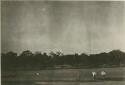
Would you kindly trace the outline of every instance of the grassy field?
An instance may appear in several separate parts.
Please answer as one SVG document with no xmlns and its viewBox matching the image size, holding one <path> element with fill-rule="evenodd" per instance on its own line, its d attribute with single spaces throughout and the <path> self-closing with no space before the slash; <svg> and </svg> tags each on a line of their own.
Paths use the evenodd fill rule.
<svg viewBox="0 0 125 85">
<path fill-rule="evenodd" d="M 30 83 L 32 82 L 28 83 L 23 82 L 21 83 L 14 82 L 12 83 L 8 82 L 7 84 L 7 82 L 2 84 L 3 85 L 125 85 L 125 81 L 107 81 L 103 82 L 34 82 Z"/>
<path fill-rule="evenodd" d="M 6 71 L 2 72 L 2 85 L 18 85 L 16 84 L 21 85 L 84 85 L 82 84 L 87 85 L 124 85 L 121 83 L 125 83 L 123 79 L 125 78 L 125 68 L 99 68 L 97 69 L 65 69 L 51 70 L 47 70 L 31 71 Z M 105 76 L 105 80 L 98 80 L 103 78 L 100 75 L 100 71 L 102 71 L 103 70 L 107 72 L 106 78 Z M 95 80 L 93 81 L 92 75 L 91 73 L 92 71 L 96 71 L 97 73 L 97 80 Z M 39 73 L 39 75 L 36 75 L 36 73 Z M 116 83 L 112 84 L 114 83 L 112 82 L 118 82 Z M 105 84 L 106 83 L 108 84 Z"/>
</svg>

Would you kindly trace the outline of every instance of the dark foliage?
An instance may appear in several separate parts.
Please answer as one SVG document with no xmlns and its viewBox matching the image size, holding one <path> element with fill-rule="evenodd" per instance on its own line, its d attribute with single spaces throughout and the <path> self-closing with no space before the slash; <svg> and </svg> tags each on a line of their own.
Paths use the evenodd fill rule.
<svg viewBox="0 0 125 85">
<path fill-rule="evenodd" d="M 51 52 L 48 56 L 47 53 L 43 53 L 39 52 L 33 53 L 31 51 L 27 50 L 25 51 L 24 51 L 19 55 L 16 54 L 18 53 L 12 52 L 3 53 L 1 54 L 2 70 L 12 69 L 43 69 L 64 68 L 81 68 L 98 67 L 104 67 L 121 66 L 125 66 L 125 53 L 119 50 L 114 50 L 108 53 L 93 54 L 89 55 L 88 55 L 84 53 L 80 54 L 81 55 L 77 54 L 63 55 L 63 53 L 59 52 L 53 53 L 55 52 Z"/>
</svg>

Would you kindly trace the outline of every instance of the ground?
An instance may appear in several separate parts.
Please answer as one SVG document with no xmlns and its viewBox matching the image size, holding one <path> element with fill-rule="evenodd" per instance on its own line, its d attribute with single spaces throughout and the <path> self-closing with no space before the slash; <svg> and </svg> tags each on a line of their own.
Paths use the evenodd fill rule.
<svg viewBox="0 0 125 85">
<path fill-rule="evenodd" d="M 125 68 L 121 67 L 123 68 L 118 67 L 120 68 L 105 68 L 89 69 L 65 69 L 51 70 L 47 70 L 31 71 L 3 71 L 2 74 L 2 85 L 18 85 L 16 84 L 21 85 L 124 85 L 125 83 L 124 79 L 125 77 Z M 101 75 L 100 77 L 100 72 L 103 70 L 107 72 L 106 78 L 103 81 Z M 94 81 L 91 73 L 91 72 L 93 71 L 97 72 L 97 77 L 96 75 L 97 79 L 95 80 Z M 39 75 L 36 74 L 39 73 Z"/>
</svg>

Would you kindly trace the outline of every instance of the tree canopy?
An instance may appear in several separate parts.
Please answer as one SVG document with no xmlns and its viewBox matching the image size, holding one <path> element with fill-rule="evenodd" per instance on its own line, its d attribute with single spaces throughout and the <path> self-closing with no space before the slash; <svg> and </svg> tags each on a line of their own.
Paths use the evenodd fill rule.
<svg viewBox="0 0 125 85">
<path fill-rule="evenodd" d="M 44 52 L 45 53 L 37 52 L 33 53 L 29 50 L 25 50 L 27 51 L 23 51 L 21 54 L 17 55 L 17 53 L 10 51 L 12 52 L 3 53 L 1 54 L 2 70 L 11 69 L 47 69 L 52 68 L 50 69 L 57 68 L 82 68 L 99 67 L 106 67 L 121 66 L 125 66 L 125 53 L 119 50 L 113 50 L 107 53 L 92 54 L 88 55 L 84 53 L 80 54 L 74 53 L 76 54 L 70 54 L 64 55 L 63 53 L 59 52 L 53 53 L 55 52 L 51 52 L 48 54 Z"/>
</svg>

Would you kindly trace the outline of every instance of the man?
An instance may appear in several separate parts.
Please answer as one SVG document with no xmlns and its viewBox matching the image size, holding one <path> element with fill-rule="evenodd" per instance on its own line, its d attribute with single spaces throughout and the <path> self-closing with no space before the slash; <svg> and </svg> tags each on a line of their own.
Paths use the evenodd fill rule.
<svg viewBox="0 0 125 85">
<path fill-rule="evenodd" d="M 92 72 L 93 80 L 95 80 L 97 72 L 96 74 L 96 72 Z"/>
<path fill-rule="evenodd" d="M 105 71 L 101 71 L 101 75 L 103 78 L 104 79 L 106 75 L 106 72 Z"/>
</svg>

